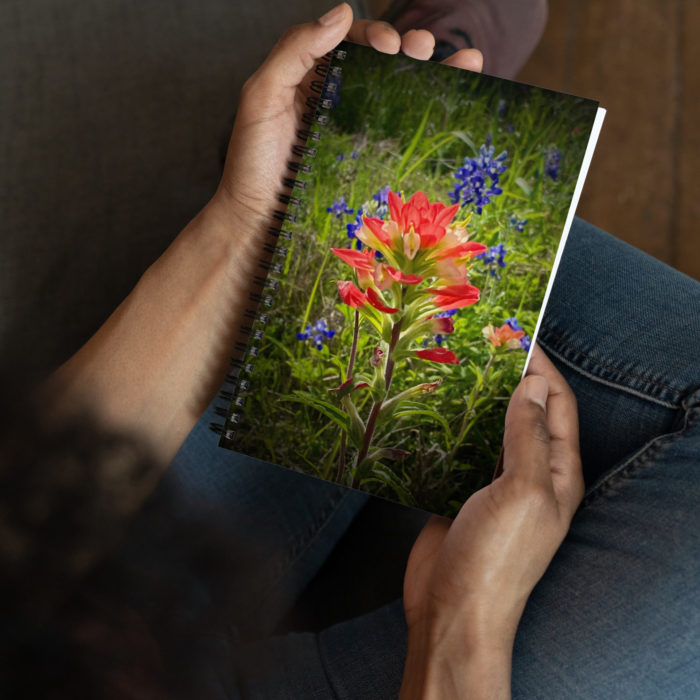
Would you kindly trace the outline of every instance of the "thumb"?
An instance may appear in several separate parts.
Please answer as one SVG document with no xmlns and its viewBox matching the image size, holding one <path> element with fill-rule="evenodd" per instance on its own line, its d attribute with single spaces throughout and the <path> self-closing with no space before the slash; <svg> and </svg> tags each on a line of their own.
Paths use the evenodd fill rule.
<svg viewBox="0 0 700 700">
<path fill-rule="evenodd" d="M 551 484 L 549 469 L 550 445 L 550 434 L 547 417 L 547 403 L 549 388 L 547 379 L 539 375 L 530 375 L 523 379 L 513 394 L 506 415 L 504 439 L 504 473 L 520 476 L 524 481 L 532 483 Z"/>
<path fill-rule="evenodd" d="M 257 73 L 257 78 L 264 83 L 272 82 L 282 92 L 295 89 L 311 69 L 316 61 L 333 48 L 346 36 L 352 24 L 353 17 L 352 8 L 344 1 L 314 22 L 295 26 L 290 29 L 282 36 Z"/>
</svg>

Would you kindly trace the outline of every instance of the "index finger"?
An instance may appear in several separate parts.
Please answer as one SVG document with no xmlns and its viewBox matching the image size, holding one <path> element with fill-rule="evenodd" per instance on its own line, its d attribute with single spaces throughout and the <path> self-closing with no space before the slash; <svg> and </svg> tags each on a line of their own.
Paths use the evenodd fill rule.
<svg viewBox="0 0 700 700">
<path fill-rule="evenodd" d="M 396 54 L 400 50 L 401 44 L 401 38 L 397 31 L 387 22 L 370 20 L 357 20 L 353 22 L 347 35 L 348 40 L 371 47 L 381 52 L 391 54 Z"/>
</svg>

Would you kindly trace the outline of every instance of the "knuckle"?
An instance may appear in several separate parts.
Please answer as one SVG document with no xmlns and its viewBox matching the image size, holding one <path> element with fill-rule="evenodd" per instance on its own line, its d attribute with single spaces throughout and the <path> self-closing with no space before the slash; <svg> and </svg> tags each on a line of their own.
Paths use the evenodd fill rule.
<svg viewBox="0 0 700 700">
<path fill-rule="evenodd" d="M 551 436 L 550 431 L 546 421 L 542 415 L 533 416 L 527 427 L 529 436 L 535 440 L 546 444 L 550 444 Z"/>
<path fill-rule="evenodd" d="M 293 40 L 299 33 L 301 30 L 302 32 L 303 25 L 293 25 L 284 31 L 278 43 L 283 44 Z"/>
<path fill-rule="evenodd" d="M 519 512 L 526 514 L 528 518 L 538 520 L 544 517 L 548 518 L 554 503 L 552 490 L 545 485 L 529 479 L 514 475 L 507 484 L 507 500 L 516 507 Z"/>
<path fill-rule="evenodd" d="M 540 414 L 532 413 L 525 419 L 507 425 L 504 437 L 504 445 L 516 445 L 525 443 L 534 440 L 545 444 L 549 444 L 551 439 L 549 428 L 544 415 Z"/>
</svg>

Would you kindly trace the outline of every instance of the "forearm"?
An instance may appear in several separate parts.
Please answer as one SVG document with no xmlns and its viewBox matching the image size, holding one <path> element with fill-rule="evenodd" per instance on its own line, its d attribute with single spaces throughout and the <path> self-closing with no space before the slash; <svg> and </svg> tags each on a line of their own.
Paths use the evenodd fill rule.
<svg viewBox="0 0 700 700">
<path fill-rule="evenodd" d="M 236 329 L 239 325 L 259 247 L 255 222 L 237 214 L 234 208 L 214 202 L 204 209 L 181 233 L 161 257 L 147 270 L 131 293 L 90 340 L 54 374 L 47 387 L 54 403 L 62 413 L 86 409 L 105 427 L 126 432 L 146 442 L 158 462 L 167 465 L 223 380 Z"/>
</svg>

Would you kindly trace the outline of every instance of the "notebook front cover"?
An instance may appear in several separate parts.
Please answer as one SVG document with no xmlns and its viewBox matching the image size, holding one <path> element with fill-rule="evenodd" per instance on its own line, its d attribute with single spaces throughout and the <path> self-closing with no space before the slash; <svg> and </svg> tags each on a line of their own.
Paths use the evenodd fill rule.
<svg viewBox="0 0 700 700">
<path fill-rule="evenodd" d="M 293 194 L 302 197 L 281 270 L 273 308 L 251 354 L 234 419 L 227 421 L 227 446 L 246 455 L 451 517 L 470 494 L 490 480 L 499 455 L 506 405 L 522 374 L 596 116 L 598 103 L 533 87 L 344 43 L 345 60 L 333 60 L 343 74 L 327 76 L 325 96 L 332 103 L 314 154 L 303 159 L 313 170 L 298 177 L 307 185 Z"/>
</svg>

